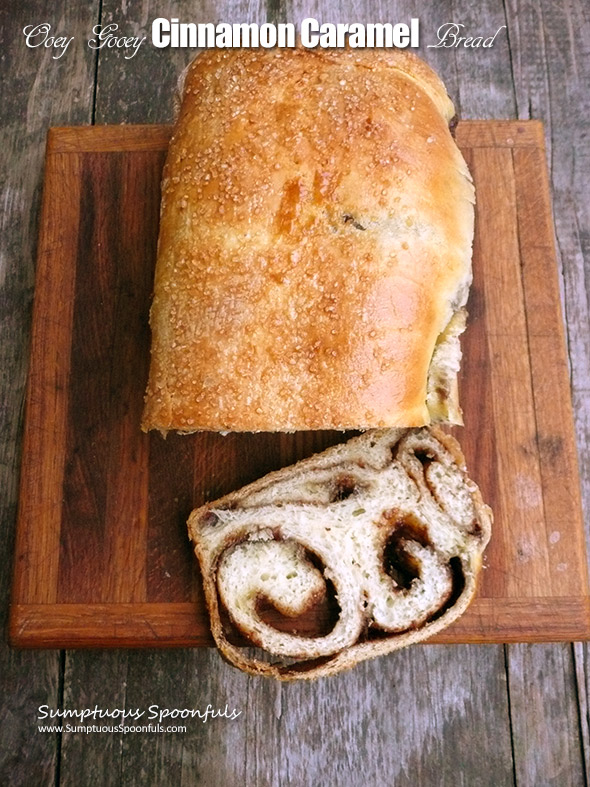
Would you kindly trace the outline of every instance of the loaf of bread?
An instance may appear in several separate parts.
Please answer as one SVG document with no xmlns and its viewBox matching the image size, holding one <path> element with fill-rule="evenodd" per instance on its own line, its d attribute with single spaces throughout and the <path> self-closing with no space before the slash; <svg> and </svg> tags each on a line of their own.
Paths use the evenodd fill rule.
<svg viewBox="0 0 590 787">
<path fill-rule="evenodd" d="M 296 50 L 209 50 L 195 60 L 184 78 L 180 109 L 165 165 L 158 253 L 151 318 L 152 352 L 143 423 L 144 430 L 280 431 L 422 426 L 435 421 L 461 422 L 456 380 L 460 359 L 459 335 L 465 326 L 464 308 L 470 283 L 474 192 L 467 168 L 448 128 L 455 111 L 438 76 L 416 56 L 399 50 Z"/>
<path fill-rule="evenodd" d="M 247 672 L 289 680 L 311 678 L 335 673 L 362 661 L 426 639 L 456 619 L 466 608 L 474 594 L 483 551 L 489 538 L 492 517 L 475 484 L 466 475 L 459 447 L 454 439 L 435 428 L 372 430 L 288 468 L 275 472 L 240 490 L 194 511 L 189 518 L 189 531 L 201 568 L 212 631 L 221 652 L 229 661 Z M 235 635 L 263 651 L 261 658 L 238 646 Z"/>
</svg>

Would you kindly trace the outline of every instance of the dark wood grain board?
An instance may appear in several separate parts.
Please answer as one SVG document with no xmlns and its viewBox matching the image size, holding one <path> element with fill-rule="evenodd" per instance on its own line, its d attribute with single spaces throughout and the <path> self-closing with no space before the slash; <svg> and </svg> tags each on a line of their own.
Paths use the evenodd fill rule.
<svg viewBox="0 0 590 787">
<path fill-rule="evenodd" d="M 13 644 L 34 646 L 211 645 L 197 570 L 186 536 L 185 522 L 191 508 L 343 438 L 339 433 L 253 434 L 176 436 L 142 435 L 139 424 L 149 353 L 148 315 L 157 235 L 160 175 L 170 131 L 168 127 L 109 126 L 54 129 L 49 134 L 39 249 L 10 631 Z M 556 268 L 542 126 L 538 122 L 474 121 L 460 124 L 457 136 L 475 179 L 478 201 L 470 327 L 465 337 L 461 391 L 466 427 L 457 431 L 471 472 L 495 510 L 495 527 L 478 596 L 462 619 L 436 638 L 438 642 L 485 642 L 584 639 L 590 635 L 590 610 L 583 529 L 567 367 Z"/>
</svg>

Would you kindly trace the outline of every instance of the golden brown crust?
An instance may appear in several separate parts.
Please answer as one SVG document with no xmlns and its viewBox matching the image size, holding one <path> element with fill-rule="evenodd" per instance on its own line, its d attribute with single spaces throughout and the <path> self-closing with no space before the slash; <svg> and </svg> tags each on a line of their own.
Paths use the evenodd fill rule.
<svg viewBox="0 0 590 787">
<path fill-rule="evenodd" d="M 469 282 L 473 220 L 473 191 L 466 166 L 447 129 L 454 110 L 438 77 L 416 57 L 406 53 L 296 50 L 211 50 L 199 57 L 187 72 L 182 105 L 165 168 L 158 258 L 152 312 L 152 358 L 143 429 L 267 431 L 424 425 L 431 420 L 425 399 L 428 371 L 436 340 L 466 297 Z"/>
</svg>

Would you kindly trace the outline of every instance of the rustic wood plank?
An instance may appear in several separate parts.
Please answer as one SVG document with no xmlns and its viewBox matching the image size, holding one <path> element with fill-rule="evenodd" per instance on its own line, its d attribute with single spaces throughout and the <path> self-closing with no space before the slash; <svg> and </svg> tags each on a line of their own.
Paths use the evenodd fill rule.
<svg viewBox="0 0 590 787">
<path fill-rule="evenodd" d="M 128 664 L 128 656 L 126 652 L 93 651 L 85 652 L 66 653 L 64 671 L 68 678 L 64 681 L 63 698 L 63 707 L 73 709 L 105 710 L 131 709 L 126 700 L 126 687 Z M 88 733 L 63 730 L 61 738 L 60 785 L 103 785 L 107 787 L 121 783 L 123 733 Z M 107 718 L 86 719 L 82 724 L 115 725 L 122 721 Z M 79 721 L 74 718 L 72 726 L 79 725 Z M 133 720 L 124 722 L 133 725 Z"/>
<path fill-rule="evenodd" d="M 105 518 L 107 502 L 108 448 L 110 444 L 112 427 L 116 422 L 110 411 L 109 378 L 108 368 L 113 341 L 117 295 L 114 299 L 106 294 L 116 292 L 118 266 L 105 265 L 104 260 L 112 255 L 117 259 L 117 237 L 113 236 L 111 219 L 103 196 L 107 190 L 112 195 L 109 201 L 119 204 L 121 183 L 119 176 L 122 152 L 105 166 L 100 154 L 83 156 L 80 177 L 88 187 L 82 191 L 81 218 L 76 245 L 90 264 L 81 265 L 76 277 L 74 313 L 72 323 L 72 336 L 78 350 L 71 349 L 71 373 L 66 390 L 71 404 L 65 451 L 65 468 L 58 598 L 60 602 L 77 601 L 88 603 L 94 600 L 109 566 L 106 552 L 110 547 L 105 538 Z M 81 533 L 77 526 L 79 522 L 85 523 Z"/>
<path fill-rule="evenodd" d="M 150 441 L 148 473 L 151 497 L 148 513 L 147 569 L 147 600 L 151 602 L 184 601 L 201 599 L 198 589 L 199 578 L 195 562 L 186 546 L 186 518 L 192 507 L 194 485 L 195 441 L 183 441 L 182 436 L 173 434 L 165 440 L 154 440 Z M 177 480 L 174 496 L 170 495 L 168 472 L 171 454 L 174 456 L 175 476 Z M 175 546 L 169 549 L 173 537 Z"/>
<path fill-rule="evenodd" d="M 493 401 L 498 474 L 502 479 L 498 493 L 496 516 L 503 523 L 501 528 L 496 527 L 488 558 L 490 562 L 486 583 L 494 582 L 495 596 L 547 596 L 550 576 L 546 543 L 538 537 L 544 517 L 539 461 L 535 448 L 535 415 L 526 320 L 520 268 L 517 228 L 511 219 L 516 212 L 516 188 L 511 151 L 503 149 L 478 149 L 472 153 L 472 172 L 477 184 L 479 202 L 494 208 L 478 212 L 478 234 L 497 239 L 493 265 L 487 265 L 484 279 L 487 331 L 491 360 L 491 385 Z M 510 573 L 494 571 L 494 555 L 512 555 Z M 494 175 L 485 180 L 477 175 L 483 170 Z M 493 193 L 502 193 L 502 201 L 494 200 Z M 508 292 L 518 293 L 517 297 L 505 297 Z"/>
<path fill-rule="evenodd" d="M 178 78 L 183 69 L 193 59 L 198 51 L 187 48 L 172 48 L 159 49 L 151 45 L 151 22 L 159 16 L 167 15 L 155 2 L 142 2 L 131 0 L 123 5 L 117 0 L 107 0 L 102 3 L 101 21 L 103 25 L 118 24 L 120 36 L 148 37 L 131 60 L 124 57 L 132 52 L 119 49 L 102 49 L 98 58 L 97 83 L 97 97 L 95 119 L 96 124 L 125 123 L 155 123 L 170 122 L 174 115 L 174 95 Z M 180 0 L 169 13 L 180 20 L 203 23 L 236 20 L 256 21 L 260 13 L 260 4 L 256 2 L 250 4 L 233 0 L 212 4 L 204 0 L 195 3 L 188 0 Z"/>
<path fill-rule="evenodd" d="M 535 408 L 536 434 L 542 483 L 544 516 L 549 548 L 549 568 L 553 592 L 568 595 L 580 587 L 580 576 L 587 589 L 588 581 L 586 566 L 583 520 L 579 519 L 565 538 L 570 541 L 575 538 L 576 545 L 573 550 L 563 544 L 561 525 L 564 510 L 581 512 L 579 472 L 574 440 L 564 442 L 558 435 L 560 423 L 569 437 L 572 428 L 573 416 L 570 396 L 556 396 L 557 387 L 567 391 L 569 382 L 563 320 L 555 305 L 560 302 L 557 272 L 554 265 L 555 255 L 543 153 L 542 149 L 518 150 L 513 154 L 518 204 L 518 228 Z M 525 182 L 530 183 L 537 202 L 518 198 Z M 551 369 L 547 368 L 539 361 L 543 358 L 551 358 Z"/>
<path fill-rule="evenodd" d="M 99 153 L 134 151 L 160 151 L 167 147 L 172 131 L 172 124 L 163 125 L 151 124 L 140 124 L 130 127 L 123 125 L 119 126 L 113 125 L 104 126 L 98 140 L 95 126 L 65 127 L 57 127 L 51 130 L 48 136 L 47 149 L 49 153 L 82 153 L 86 152 Z"/>
<path fill-rule="evenodd" d="M 164 602 L 71 603 L 53 605 L 37 604 L 15 605 L 10 635 L 12 642 L 22 647 L 170 647 L 188 645 L 196 647 L 212 646 L 205 605 L 201 596 L 195 601 Z M 471 604 L 469 613 L 432 638 L 431 643 L 486 643 L 571 641 L 587 632 L 590 601 L 579 596 L 544 599 L 497 599 L 477 596 Z M 319 615 L 300 621 L 299 630 L 310 635 L 329 623 Z M 268 620 L 272 621 L 275 613 L 268 611 Z"/>
<path fill-rule="evenodd" d="M 0 559 L 4 568 L 0 575 L 0 626 L 5 627 L 13 552 L 24 390 L 30 338 L 30 319 L 46 131 L 49 125 L 87 123 L 91 116 L 93 73 L 91 52 L 83 47 L 71 48 L 65 56 L 55 62 L 49 49 L 27 49 L 22 31 L 24 25 L 46 21 L 47 3 L 31 2 L 25 5 L 4 4 L 0 12 L 0 36 L 2 44 L 0 79 L 3 85 L 0 174 L 2 211 L 0 215 L 0 322 L 3 341 L 0 346 L 0 483 L 2 491 L 0 506 Z M 53 784 L 58 766 L 58 740 L 56 735 L 36 733 L 37 708 L 43 703 L 55 707 L 60 703 L 60 658 L 57 652 L 32 653 L 13 650 L 3 642 L 0 647 L 0 782 L 13 785 Z M 98 1 L 75 5 L 58 0 L 50 7 L 58 32 L 82 38 L 98 19 Z"/>
<path fill-rule="evenodd" d="M 463 355 L 459 383 L 460 399 L 464 413 L 477 413 L 475 420 L 470 422 L 468 428 L 458 427 L 452 430 L 469 462 L 469 472 L 477 472 L 477 482 L 485 497 L 486 502 L 494 512 L 498 512 L 499 482 L 498 475 L 496 431 L 493 424 L 495 419 L 493 396 L 481 395 L 481 386 L 465 385 L 463 381 L 476 380 L 492 380 L 490 343 L 487 337 L 488 330 L 485 297 L 485 280 L 487 261 L 482 246 L 483 239 L 477 222 L 473 246 L 473 280 L 467 305 L 469 317 L 469 338 L 468 353 L 464 342 L 462 346 Z M 486 550 L 478 595 L 484 598 L 493 596 L 496 590 L 497 572 L 488 572 L 488 566 L 494 563 L 494 551 L 498 553 L 499 541 L 494 537 Z M 472 169 L 474 148 L 465 150 L 466 162 Z M 461 124 L 457 128 L 460 134 Z"/>
<path fill-rule="evenodd" d="M 215 650 L 137 653 L 130 654 L 127 684 L 127 701 L 131 707 L 148 707 L 153 703 L 164 709 L 191 708 L 204 712 L 208 705 L 224 713 L 227 706 L 228 716 L 234 709 L 241 714 L 235 720 L 222 717 L 203 721 L 198 718 L 188 719 L 178 723 L 186 725 L 186 732 L 161 735 L 156 748 L 148 736 L 128 736 L 124 742 L 124 764 L 122 779 L 124 784 L 176 784 L 180 785 L 279 784 L 279 780 L 275 777 L 279 761 L 273 732 L 277 725 L 271 722 L 278 687 L 272 682 L 266 682 L 253 694 L 252 679 L 223 663 Z M 256 752 L 255 742 L 259 739 L 259 730 L 270 735 L 264 741 L 261 752 Z M 262 766 L 260 780 L 248 775 L 258 766 Z"/>
<path fill-rule="evenodd" d="M 152 274 L 145 261 L 155 255 L 155 240 L 140 233 L 139 228 L 146 221 L 136 206 L 141 199 L 149 221 L 158 222 L 160 200 L 159 188 L 151 195 L 145 193 L 145 170 L 151 170 L 156 180 L 162 165 L 147 152 L 138 156 L 124 156 L 121 166 L 121 191 L 118 217 L 127 230 L 119 240 L 118 257 L 127 261 L 120 269 L 113 340 L 111 350 L 123 363 L 111 365 L 109 380 L 112 400 L 111 413 L 117 425 L 110 448 L 107 482 L 108 495 L 105 516 L 108 570 L 105 574 L 103 597 L 104 601 L 145 600 L 147 589 L 146 564 L 148 524 L 148 441 L 138 434 L 137 426 L 141 418 L 143 401 L 130 395 L 134 378 L 147 379 L 148 359 L 137 352 L 137 336 L 147 332 L 144 293 L 152 288 Z M 132 536 L 121 527 L 121 521 L 129 521 Z M 121 471 L 122 466 L 129 470 L 124 477 Z"/>
<path fill-rule="evenodd" d="M 573 787 L 584 784 L 584 775 L 578 715 L 575 699 L 576 682 L 570 645 L 511 645 L 510 652 L 509 685 L 516 782 L 523 785 L 569 785 Z"/>
<path fill-rule="evenodd" d="M 27 428 L 24 440 L 23 453 L 28 459 L 22 468 L 20 492 L 20 517 L 38 523 L 38 527 L 30 530 L 19 528 L 15 551 L 15 596 L 30 603 L 51 603 L 56 601 L 58 582 L 65 438 L 67 430 L 68 399 L 67 394 L 70 369 L 70 347 L 63 330 L 71 328 L 74 295 L 75 273 L 73 267 L 62 265 L 62 261 L 74 254 L 80 213 L 80 162 L 75 156 L 48 155 L 45 171 L 44 198 L 41 220 L 42 231 L 39 243 L 39 264 L 36 275 L 37 293 L 43 292 L 43 301 L 36 297 L 33 315 L 34 326 L 31 344 L 31 357 L 36 360 L 29 373 L 28 390 L 47 393 L 27 397 L 26 418 Z M 18 569 L 27 564 L 36 565 L 35 570 L 29 572 Z M 36 436 L 42 432 L 46 435 L 42 446 Z"/>
<path fill-rule="evenodd" d="M 588 700 L 589 686 L 586 669 L 587 663 L 586 652 L 587 644 L 578 642 L 573 644 L 573 652 L 575 672 L 577 707 L 579 721 L 580 735 L 582 743 L 584 775 L 586 784 L 590 783 L 590 761 L 589 757 L 590 727 L 590 712 Z"/>
</svg>

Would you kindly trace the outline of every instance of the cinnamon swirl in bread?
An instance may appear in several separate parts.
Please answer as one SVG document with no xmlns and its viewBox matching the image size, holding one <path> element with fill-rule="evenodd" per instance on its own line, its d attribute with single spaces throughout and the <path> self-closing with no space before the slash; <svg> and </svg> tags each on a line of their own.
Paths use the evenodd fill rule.
<svg viewBox="0 0 590 787">
<path fill-rule="evenodd" d="M 471 279 L 474 192 L 468 169 L 447 127 L 455 111 L 438 76 L 415 55 L 399 50 L 207 50 L 190 65 L 182 85 L 181 105 L 164 170 L 158 255 L 151 319 L 153 352 L 142 428 L 163 430 L 280 431 L 422 426 L 434 421 L 462 422 L 455 383 L 460 359 L 459 335 L 464 327 L 464 308 Z"/>
<path fill-rule="evenodd" d="M 189 532 L 200 563 L 213 635 L 223 655 L 232 663 L 249 673 L 273 676 L 283 680 L 304 679 L 333 674 L 359 662 L 426 639 L 456 619 L 465 610 L 474 594 L 483 551 L 489 538 L 492 517 L 475 484 L 466 475 L 460 450 L 454 439 L 435 428 L 373 430 L 286 469 L 271 474 L 242 489 L 194 511 L 189 518 Z M 263 658 L 252 657 L 234 641 L 236 633 L 265 652 Z"/>
</svg>

